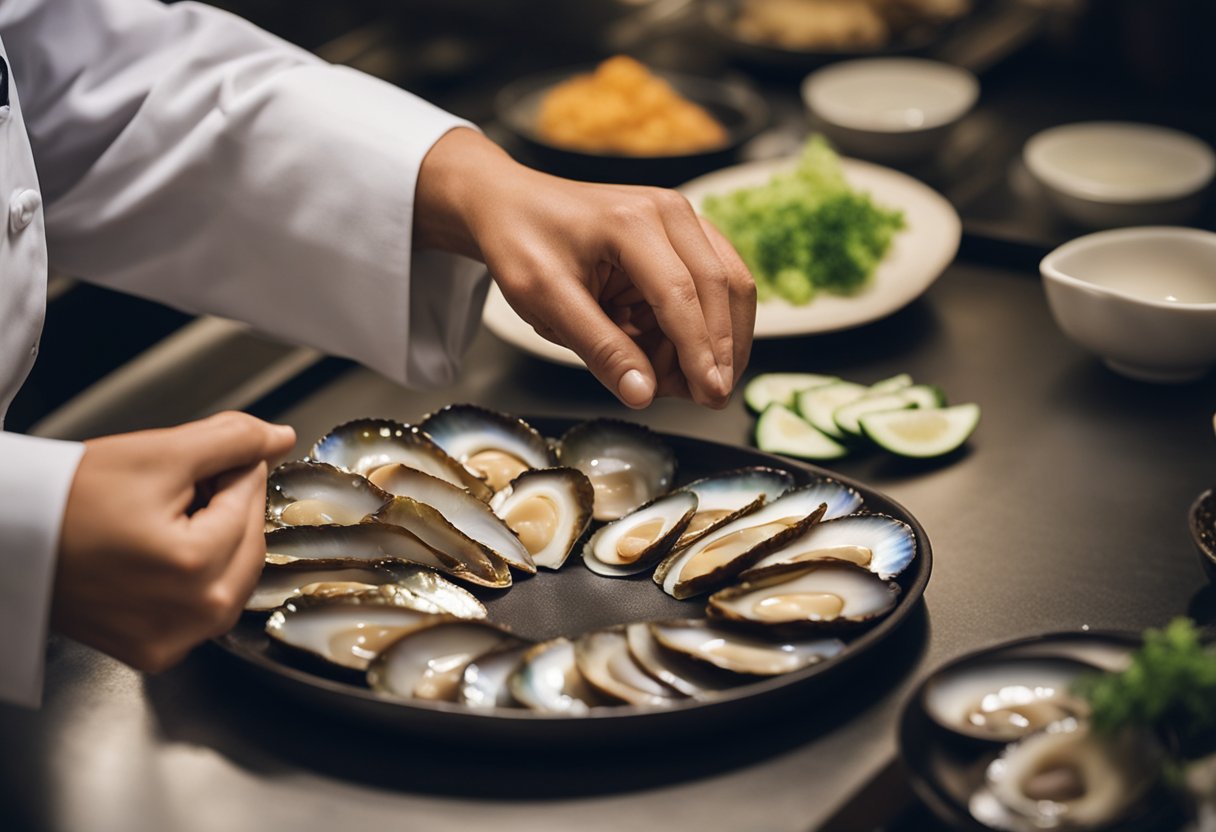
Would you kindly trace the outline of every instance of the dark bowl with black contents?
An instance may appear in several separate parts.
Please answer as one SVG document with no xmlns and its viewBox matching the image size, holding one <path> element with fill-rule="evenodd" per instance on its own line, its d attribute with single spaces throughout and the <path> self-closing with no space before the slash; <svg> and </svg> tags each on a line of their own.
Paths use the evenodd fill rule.
<svg viewBox="0 0 1216 832">
<path fill-rule="evenodd" d="M 1212 488 L 1201 493 L 1192 505 L 1189 512 L 1189 525 L 1193 540 L 1199 553 L 1201 563 L 1210 580 L 1216 581 L 1216 494 Z"/>
</svg>

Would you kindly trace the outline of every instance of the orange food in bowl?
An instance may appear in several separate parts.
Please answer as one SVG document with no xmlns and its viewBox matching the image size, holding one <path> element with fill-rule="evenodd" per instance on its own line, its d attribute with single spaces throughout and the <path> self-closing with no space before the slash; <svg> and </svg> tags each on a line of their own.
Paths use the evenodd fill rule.
<svg viewBox="0 0 1216 832">
<path fill-rule="evenodd" d="M 704 109 L 682 97 L 665 81 L 649 72 L 641 63 L 624 56 L 616 56 L 601 63 L 593 73 L 576 76 L 556 86 L 545 95 L 539 112 L 538 127 L 541 137 L 552 144 L 583 151 L 641 156 L 670 155 L 708 150 L 724 145 L 727 137 L 724 128 Z"/>
</svg>

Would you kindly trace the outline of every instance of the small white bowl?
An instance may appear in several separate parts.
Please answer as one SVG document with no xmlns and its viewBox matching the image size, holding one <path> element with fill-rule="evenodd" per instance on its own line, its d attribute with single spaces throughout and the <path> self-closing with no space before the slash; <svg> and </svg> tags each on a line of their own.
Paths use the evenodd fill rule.
<svg viewBox="0 0 1216 832">
<path fill-rule="evenodd" d="M 1125 122 L 1085 122 L 1051 128 L 1033 136 L 1024 146 L 1023 161 L 1030 174 L 1041 184 L 1047 197 L 1066 216 L 1082 225 L 1098 228 L 1154 223 L 1181 223 L 1194 215 L 1203 205 L 1206 189 L 1216 173 L 1216 155 L 1206 143 L 1186 133 L 1154 125 Z"/>
<path fill-rule="evenodd" d="M 970 71 L 942 62 L 911 58 L 869 58 L 836 63 L 812 73 L 803 80 L 802 95 L 808 110 L 821 122 L 822 130 L 844 153 L 882 161 L 908 161 L 930 155 L 939 148 L 955 124 L 974 106 L 979 94 L 979 83 Z"/>
<path fill-rule="evenodd" d="M 1073 240 L 1050 253 L 1039 265 L 1049 305 L 1057 324 L 1072 339 L 1101 356 L 1110 369 L 1137 380 L 1167 383 L 1190 381 L 1204 375 L 1216 361 L 1216 232 L 1176 227 L 1142 227 L 1099 232 Z"/>
</svg>

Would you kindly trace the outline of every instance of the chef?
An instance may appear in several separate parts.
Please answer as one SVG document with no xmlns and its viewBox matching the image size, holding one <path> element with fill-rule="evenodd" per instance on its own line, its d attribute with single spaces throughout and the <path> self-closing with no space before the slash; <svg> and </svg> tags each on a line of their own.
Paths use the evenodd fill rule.
<svg viewBox="0 0 1216 832">
<path fill-rule="evenodd" d="M 672 191 L 569 182 L 521 167 L 468 124 L 392 86 L 347 68 L 330 66 L 224 12 L 190 2 L 165 6 L 154 0 L 0 0 L 0 199 L 7 212 L 0 233 L 0 420 L 36 359 L 45 309 L 48 260 L 68 274 L 193 311 L 243 319 L 269 334 L 355 359 L 408 386 L 449 384 L 477 324 L 490 273 L 516 311 L 544 336 L 575 351 L 601 382 L 630 407 L 644 407 L 656 396 L 677 394 L 714 408 L 724 406 L 749 356 L 755 301 L 751 277 L 729 244 Z M 262 520 L 267 465 L 295 445 L 292 429 L 230 412 L 187 425 L 71 443 L 0 432 L 0 700 L 30 705 L 40 702 L 46 634 L 52 628 L 148 672 L 174 665 L 195 644 L 231 628 L 257 579 L 264 555 Z"/>
</svg>

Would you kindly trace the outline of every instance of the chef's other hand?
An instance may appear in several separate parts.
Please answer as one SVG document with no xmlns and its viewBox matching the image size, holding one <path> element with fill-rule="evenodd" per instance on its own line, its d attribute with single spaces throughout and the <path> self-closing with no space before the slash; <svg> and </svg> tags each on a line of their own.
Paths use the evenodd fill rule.
<svg viewBox="0 0 1216 832">
<path fill-rule="evenodd" d="M 296 440 L 291 427 L 272 425 L 242 413 L 228 412 L 178 427 L 111 436 L 88 441 L 71 487 L 62 527 L 52 610 L 53 629 L 101 650 L 142 671 L 156 672 L 176 664 L 198 643 L 233 627 L 261 572 L 265 551 L 263 532 L 267 463 L 288 452 Z"/>
<path fill-rule="evenodd" d="M 755 315 L 755 285 L 748 270 L 730 244 L 676 192 L 658 188 L 589 184 L 560 179 L 520 166 L 489 140 L 469 129 L 455 129 L 438 141 L 424 160 L 418 179 L 414 245 L 468 255 L 485 262 L 508 302 L 541 336 L 575 351 L 599 380 L 627 406 L 646 407 L 656 395 L 684 396 L 711 407 L 724 407 L 749 358 Z"/>
</svg>

